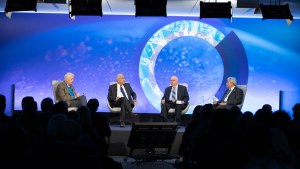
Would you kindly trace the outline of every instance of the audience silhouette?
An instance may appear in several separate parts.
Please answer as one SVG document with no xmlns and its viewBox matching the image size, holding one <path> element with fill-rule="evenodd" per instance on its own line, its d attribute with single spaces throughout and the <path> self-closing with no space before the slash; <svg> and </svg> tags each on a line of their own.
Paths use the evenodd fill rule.
<svg viewBox="0 0 300 169">
<path fill-rule="evenodd" d="M 3 123 L 9 123 L 11 122 L 11 118 L 7 115 L 5 114 L 6 104 L 6 97 L 4 95 L 0 95 L 0 124 Z"/>
<path fill-rule="evenodd" d="M 214 169 L 225 168 L 236 169 L 269 168 L 296 169 L 300 168 L 299 162 L 300 158 L 300 103 L 294 104 L 292 118 L 287 112 L 282 110 L 272 111 L 272 107 L 266 104 L 254 113 L 247 111 L 242 113 L 238 108 L 233 107 L 229 110 L 223 109 L 214 109 L 212 104 L 199 105 L 194 108 L 193 114 L 184 131 L 178 153 L 181 158 L 174 166 L 179 169 Z M 22 167 L 39 168 L 59 168 L 63 167 L 67 168 L 116 169 L 121 169 L 122 165 L 109 157 L 109 138 L 111 135 L 111 130 L 106 118 L 96 111 L 100 105 L 97 99 L 90 99 L 87 106 L 79 107 L 77 111 L 68 112 L 66 102 L 60 102 L 53 104 L 52 98 L 44 98 L 41 104 L 41 112 L 37 112 L 37 103 L 32 96 L 27 96 L 22 99 L 22 111 L 18 114 L 13 113 L 12 117 L 5 115 L 6 99 L 4 95 L 0 95 L 0 168 L 18 168 Z"/>
</svg>

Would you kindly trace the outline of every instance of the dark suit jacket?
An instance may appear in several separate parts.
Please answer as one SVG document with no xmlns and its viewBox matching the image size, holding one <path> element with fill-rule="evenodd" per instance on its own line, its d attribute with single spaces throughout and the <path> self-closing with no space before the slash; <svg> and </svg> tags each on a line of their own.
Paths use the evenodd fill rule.
<svg viewBox="0 0 300 169">
<path fill-rule="evenodd" d="M 117 96 L 117 83 L 109 86 L 108 96 L 107 98 L 110 103 L 110 104 L 112 107 L 115 102 L 115 100 Z M 129 98 L 130 103 L 133 104 L 134 104 L 133 100 L 136 100 L 136 94 L 132 89 L 129 83 L 125 83 L 124 86 L 124 87 Z"/>
<path fill-rule="evenodd" d="M 67 103 L 70 107 L 71 103 L 71 100 L 75 99 L 70 95 L 66 82 L 65 84 L 64 80 L 63 82 L 59 83 L 56 90 L 56 100 L 59 101 L 63 101 L 67 102 Z M 76 94 L 76 93 L 73 85 L 70 85 L 71 88 L 74 94 L 75 96 Z"/>
<path fill-rule="evenodd" d="M 242 90 L 243 89 L 241 89 L 236 86 L 230 94 L 228 98 L 226 104 L 227 102 L 227 105 L 232 107 L 237 105 L 241 104 L 243 100 L 244 94 Z M 229 89 L 227 89 L 224 94 L 220 102 L 224 102 L 222 101 L 224 100 L 226 96 L 229 91 Z"/>
<path fill-rule="evenodd" d="M 189 100 L 189 95 L 186 87 L 182 85 L 178 85 L 177 96 L 177 100 L 185 101 L 184 102 L 184 104 L 188 104 Z M 166 88 L 164 94 L 163 98 L 165 98 L 166 102 L 166 103 L 170 101 L 171 100 L 169 100 L 172 88 L 172 86 L 170 86 Z"/>
</svg>

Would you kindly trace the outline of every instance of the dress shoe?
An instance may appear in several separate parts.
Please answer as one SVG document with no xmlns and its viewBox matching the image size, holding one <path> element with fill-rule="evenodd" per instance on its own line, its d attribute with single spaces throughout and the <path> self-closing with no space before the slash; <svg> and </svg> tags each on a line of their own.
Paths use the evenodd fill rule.
<svg viewBox="0 0 300 169">
<path fill-rule="evenodd" d="M 125 122 L 123 121 L 120 122 L 120 127 L 125 127 Z"/>
</svg>

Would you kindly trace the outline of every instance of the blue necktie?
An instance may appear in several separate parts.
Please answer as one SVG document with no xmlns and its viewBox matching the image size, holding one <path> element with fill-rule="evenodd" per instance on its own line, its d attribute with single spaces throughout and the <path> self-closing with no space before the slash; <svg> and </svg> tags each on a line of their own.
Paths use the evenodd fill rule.
<svg viewBox="0 0 300 169">
<path fill-rule="evenodd" d="M 176 95 L 175 88 L 172 88 L 172 97 L 171 95 L 172 101 L 176 101 Z"/>
<path fill-rule="evenodd" d="M 121 85 L 120 88 L 120 89 L 123 95 L 123 97 L 126 97 L 128 99 L 126 96 L 126 95 Z"/>
<path fill-rule="evenodd" d="M 68 87 L 68 92 L 69 90 L 70 96 L 71 96 L 75 99 L 76 98 L 73 91 L 72 90 L 70 86 L 66 86 Z"/>
</svg>

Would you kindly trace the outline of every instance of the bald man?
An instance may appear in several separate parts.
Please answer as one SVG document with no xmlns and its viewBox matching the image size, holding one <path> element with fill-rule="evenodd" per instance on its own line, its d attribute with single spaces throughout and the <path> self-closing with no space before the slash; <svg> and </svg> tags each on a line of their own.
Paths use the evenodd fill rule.
<svg viewBox="0 0 300 169">
<path fill-rule="evenodd" d="M 67 73 L 66 73 L 64 77 L 64 81 L 59 84 L 58 84 L 56 92 L 56 100 L 59 101 L 63 101 L 67 103 L 68 105 L 68 107 L 77 107 L 86 106 L 87 104 L 87 100 L 85 96 L 78 93 L 77 94 L 74 87 L 72 84 L 74 80 L 74 74 L 69 72 Z"/>
<path fill-rule="evenodd" d="M 186 108 L 188 104 L 189 99 L 189 95 L 186 87 L 178 84 L 178 79 L 176 76 L 172 76 L 170 80 L 170 82 L 171 86 L 167 87 L 164 92 L 164 95 L 161 101 L 161 115 L 162 121 L 167 121 L 167 117 L 169 109 L 171 108 L 175 108 L 175 120 L 173 121 L 180 122 L 181 120 L 181 114 L 182 110 Z"/>
<path fill-rule="evenodd" d="M 117 83 L 109 86 L 108 97 L 107 96 L 110 106 L 113 107 L 121 107 L 120 122 L 120 127 L 125 127 L 125 113 L 127 112 L 131 115 L 129 116 L 133 116 L 132 111 L 136 101 L 136 94 L 131 87 L 129 83 L 125 83 L 125 78 L 123 74 L 118 74 L 116 78 Z"/>
</svg>

